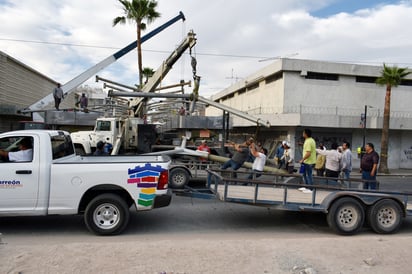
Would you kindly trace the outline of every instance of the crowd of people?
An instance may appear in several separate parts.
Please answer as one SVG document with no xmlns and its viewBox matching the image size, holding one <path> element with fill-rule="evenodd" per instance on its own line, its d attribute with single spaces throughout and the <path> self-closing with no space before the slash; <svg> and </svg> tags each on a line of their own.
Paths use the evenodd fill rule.
<svg viewBox="0 0 412 274">
<path fill-rule="evenodd" d="M 310 129 L 304 129 L 302 135 L 304 140 L 301 159 L 295 162 L 300 164 L 300 170 L 305 186 L 298 189 L 306 193 L 311 193 L 313 188 L 311 187 L 314 183 L 313 178 L 315 170 L 317 176 L 322 177 L 326 177 L 326 182 L 330 185 L 336 185 L 340 182 L 348 186 L 352 170 L 352 155 L 351 146 L 348 141 L 343 141 L 340 147 L 337 142 L 332 143 L 329 149 L 322 143 L 317 146 Z M 260 177 L 264 168 L 268 155 L 268 150 L 259 143 L 256 143 L 253 138 L 250 138 L 242 144 L 230 143 L 234 150 L 233 156 L 220 167 L 224 169 L 230 168 L 237 171 L 243 164 L 251 158 L 253 159 L 252 170 L 247 178 L 250 179 Z M 375 152 L 373 143 L 367 143 L 365 146 L 365 153 L 362 155 L 360 167 L 361 177 L 365 181 L 363 185 L 363 189 L 376 189 L 377 185 L 376 180 L 376 175 L 379 162 L 379 155 Z M 276 149 L 274 158 L 277 169 L 282 169 L 291 174 L 297 171 L 295 168 L 294 152 L 291 143 L 285 140 Z"/>
</svg>

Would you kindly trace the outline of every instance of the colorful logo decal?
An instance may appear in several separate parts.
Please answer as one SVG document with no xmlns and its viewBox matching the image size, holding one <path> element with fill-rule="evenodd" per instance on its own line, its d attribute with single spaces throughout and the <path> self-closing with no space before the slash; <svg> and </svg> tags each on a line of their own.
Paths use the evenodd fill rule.
<svg viewBox="0 0 412 274">
<path fill-rule="evenodd" d="M 129 177 L 127 182 L 130 184 L 137 184 L 137 186 L 140 190 L 138 201 L 138 205 L 144 206 L 148 207 L 153 205 L 157 185 L 161 172 L 166 170 L 160 166 L 152 166 L 149 162 L 143 166 L 137 166 L 133 169 L 128 169 L 128 173 Z"/>
</svg>

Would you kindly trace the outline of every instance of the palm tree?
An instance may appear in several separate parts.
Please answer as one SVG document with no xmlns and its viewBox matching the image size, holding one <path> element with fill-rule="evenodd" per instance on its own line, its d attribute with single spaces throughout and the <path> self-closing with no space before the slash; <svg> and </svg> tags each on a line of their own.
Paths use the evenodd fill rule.
<svg viewBox="0 0 412 274">
<path fill-rule="evenodd" d="M 386 86 L 386 90 L 384 110 L 383 123 L 381 141 L 381 150 L 380 161 L 379 172 L 384 173 L 389 173 L 388 166 L 388 143 L 389 133 L 390 111 L 391 91 L 392 87 L 397 87 L 407 75 L 411 73 L 407 71 L 407 68 L 389 67 L 383 64 L 383 70 L 381 71 L 381 75 L 376 81 L 377 84 L 381 86 Z"/>
<path fill-rule="evenodd" d="M 142 86 L 143 80 L 142 70 L 141 37 L 141 31 L 146 30 L 146 24 L 152 23 L 156 18 L 160 17 L 160 13 L 155 10 L 157 6 L 157 2 L 153 0 L 118 0 L 123 6 L 123 11 L 124 15 L 117 17 L 113 20 L 113 26 L 115 26 L 120 23 L 120 24 L 124 24 L 128 21 L 131 22 L 136 23 L 137 29 L 137 48 L 138 58 L 139 80 L 140 86 Z M 146 20 L 146 23 L 142 22 Z"/>
<path fill-rule="evenodd" d="M 152 68 L 147 67 L 143 68 L 142 73 L 142 74 L 145 78 L 145 80 L 144 84 L 147 84 L 149 78 L 153 76 L 154 72 L 154 70 Z"/>
</svg>

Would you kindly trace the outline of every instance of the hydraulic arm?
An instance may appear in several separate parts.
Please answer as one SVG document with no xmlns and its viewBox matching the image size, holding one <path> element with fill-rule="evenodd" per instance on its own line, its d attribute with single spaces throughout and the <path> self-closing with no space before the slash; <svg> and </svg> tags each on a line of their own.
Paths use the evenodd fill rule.
<svg viewBox="0 0 412 274">
<path fill-rule="evenodd" d="M 66 96 L 76 89 L 75 88 L 79 86 L 98 72 L 111 64 L 115 62 L 126 54 L 133 50 L 137 47 L 137 40 L 116 52 L 85 71 L 68 82 L 62 85 L 63 92 L 65 96 Z M 185 19 L 184 15 L 181 11 L 178 15 L 165 23 L 152 31 L 141 38 L 141 43 L 143 43 L 165 29 L 181 19 L 184 21 Z M 42 98 L 21 112 L 32 112 L 36 111 L 43 110 L 54 101 L 52 93 Z"/>
</svg>

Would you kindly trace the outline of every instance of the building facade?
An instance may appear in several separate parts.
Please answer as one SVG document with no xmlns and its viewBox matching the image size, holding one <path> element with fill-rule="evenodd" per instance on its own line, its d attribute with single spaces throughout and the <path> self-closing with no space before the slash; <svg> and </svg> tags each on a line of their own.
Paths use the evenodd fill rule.
<svg viewBox="0 0 412 274">
<path fill-rule="evenodd" d="M 57 82 L 3 52 L 0 51 L 0 132 L 18 129 L 18 121 L 31 119 L 30 115 L 20 113 L 21 110 L 26 108 L 52 92 L 57 83 Z M 74 104 L 74 95 L 62 101 L 61 107 L 66 108 Z M 45 108 L 54 108 L 53 103 Z"/>
<path fill-rule="evenodd" d="M 302 151 L 302 132 L 304 128 L 311 128 L 316 141 L 325 143 L 329 148 L 331 143 L 347 141 L 351 143 L 355 167 L 360 165 L 355 148 L 363 146 L 364 142 L 372 142 L 379 154 L 385 95 L 386 88 L 376 85 L 375 81 L 381 74 L 383 67 L 365 65 L 293 59 L 280 59 L 213 96 L 213 100 L 248 113 L 271 123 L 269 128 L 260 127 L 258 138 L 273 151 L 277 143 L 285 139 L 291 142 L 295 150 L 295 159 L 300 160 Z M 412 111 L 410 104 L 412 97 L 412 74 L 398 87 L 392 88 L 388 168 L 412 168 Z M 234 134 L 254 134 L 256 130 L 256 125 L 237 117 L 233 117 Z M 222 111 L 209 106 L 206 110 L 206 115 L 211 116 L 222 115 Z M 366 116 L 366 128 L 364 126 Z"/>
</svg>

